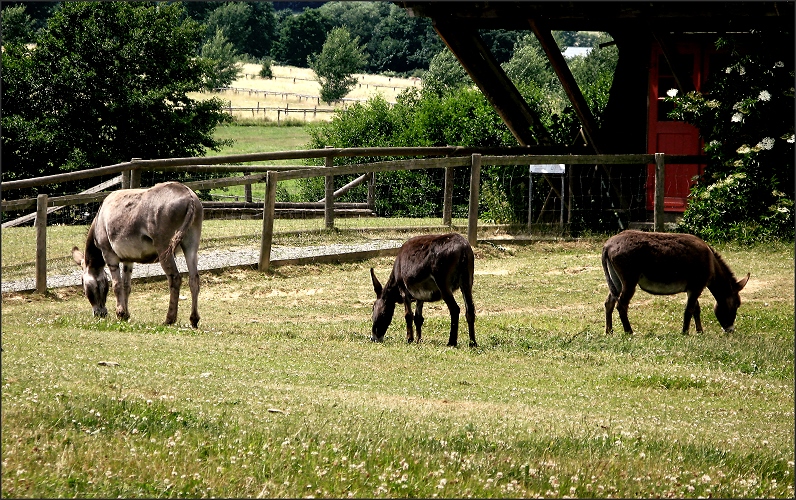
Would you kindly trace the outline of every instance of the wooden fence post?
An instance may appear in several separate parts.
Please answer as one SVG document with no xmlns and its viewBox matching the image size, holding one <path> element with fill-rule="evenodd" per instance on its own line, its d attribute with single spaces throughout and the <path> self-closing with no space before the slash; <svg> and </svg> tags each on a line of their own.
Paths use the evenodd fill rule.
<svg viewBox="0 0 796 500">
<path fill-rule="evenodd" d="M 248 183 L 244 185 L 244 194 L 245 202 L 250 203 L 254 202 L 253 201 L 252 190 L 252 183 Z M 244 171 L 243 173 L 244 177 L 246 174 Z"/>
<path fill-rule="evenodd" d="M 655 171 L 654 198 L 654 218 L 653 227 L 655 232 L 661 232 L 665 230 L 664 221 L 664 197 L 665 193 L 664 189 L 665 175 L 665 170 L 664 153 L 654 153 L 656 166 Z"/>
<path fill-rule="evenodd" d="M 129 170 L 129 187 L 133 189 L 140 188 L 141 184 L 141 170 L 136 168 Z M 141 158 L 134 158 L 131 161 L 132 164 Z"/>
<path fill-rule="evenodd" d="M 130 187 L 131 175 L 131 171 L 129 170 L 125 170 L 121 172 L 122 178 L 121 189 L 129 189 Z"/>
<path fill-rule="evenodd" d="M 325 197 L 324 201 L 325 205 L 324 216 L 326 229 L 334 229 L 334 177 L 328 174 L 325 178 Z M 325 156 L 325 167 L 330 168 L 334 166 L 334 158 L 331 156 Z"/>
<path fill-rule="evenodd" d="M 477 153 L 472 155 L 471 165 L 470 188 L 470 194 L 468 214 L 468 241 L 472 247 L 477 244 L 477 235 L 478 213 L 480 190 L 480 177 L 481 155 Z"/>
<path fill-rule="evenodd" d="M 454 182 L 453 176 L 454 172 L 453 167 L 447 167 L 446 166 L 444 176 L 443 212 L 442 223 L 446 226 L 451 226 L 452 222 L 452 205 Z"/>
<path fill-rule="evenodd" d="M 258 266 L 258 270 L 264 272 L 269 270 L 270 266 L 270 253 L 272 244 L 275 209 L 276 194 L 276 190 L 278 178 L 278 171 L 268 171 L 266 175 L 266 187 L 264 199 L 263 212 L 263 230 L 261 242 L 260 256 Z"/>
<path fill-rule="evenodd" d="M 375 211 L 375 173 L 371 171 L 368 175 L 368 184 L 367 201 L 367 205 L 370 210 Z"/>
<path fill-rule="evenodd" d="M 39 194 L 37 198 L 37 212 L 35 221 L 36 231 L 36 291 L 40 293 L 46 293 L 47 289 L 46 277 L 47 239 L 47 212 L 48 194 Z"/>
</svg>

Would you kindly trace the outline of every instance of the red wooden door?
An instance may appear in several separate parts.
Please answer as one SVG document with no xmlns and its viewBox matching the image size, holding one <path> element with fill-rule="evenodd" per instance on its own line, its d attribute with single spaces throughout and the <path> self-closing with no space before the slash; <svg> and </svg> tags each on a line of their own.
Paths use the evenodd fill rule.
<svg viewBox="0 0 796 500">
<path fill-rule="evenodd" d="M 660 153 L 671 154 L 697 155 L 702 154 L 703 145 L 697 128 L 684 122 L 672 120 L 667 115 L 673 106 L 663 100 L 669 90 L 677 88 L 676 82 L 668 63 L 658 46 L 653 45 L 650 74 L 648 135 L 647 150 L 648 154 Z M 694 164 L 675 165 L 670 164 L 665 166 L 664 210 L 668 212 L 683 212 L 686 208 L 688 194 L 695 181 L 703 172 L 703 165 Z M 688 77 L 692 78 L 695 89 L 699 91 L 707 68 L 703 68 L 703 55 L 698 44 L 678 44 L 676 57 L 680 58 L 680 66 L 690 68 Z M 646 208 L 651 211 L 654 207 L 654 165 L 649 165 L 646 184 Z"/>
</svg>

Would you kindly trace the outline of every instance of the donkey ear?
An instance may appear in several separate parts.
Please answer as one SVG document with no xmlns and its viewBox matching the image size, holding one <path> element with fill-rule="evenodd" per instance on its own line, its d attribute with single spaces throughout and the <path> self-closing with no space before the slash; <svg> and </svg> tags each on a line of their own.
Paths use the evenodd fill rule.
<svg viewBox="0 0 796 500">
<path fill-rule="evenodd" d="M 78 247 L 74 246 L 72 250 L 72 255 L 73 259 L 77 265 L 78 264 L 81 268 L 85 265 L 84 257 L 83 253 L 79 251 Z"/>
<path fill-rule="evenodd" d="M 750 277 L 750 272 L 749 274 L 748 272 L 746 277 L 737 281 L 736 286 L 737 290 L 739 291 L 743 289 L 746 285 Z"/>
<path fill-rule="evenodd" d="M 370 268 L 370 272 L 374 289 L 374 290 L 376 294 L 377 298 L 381 296 L 383 288 L 381 284 L 377 278 L 376 277 L 373 268 Z"/>
</svg>

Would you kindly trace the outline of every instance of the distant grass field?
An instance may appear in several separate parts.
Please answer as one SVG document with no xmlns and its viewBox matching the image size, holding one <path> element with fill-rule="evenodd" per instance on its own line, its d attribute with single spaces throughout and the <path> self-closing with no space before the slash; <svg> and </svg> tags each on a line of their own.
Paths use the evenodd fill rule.
<svg viewBox="0 0 796 500">
<path fill-rule="evenodd" d="M 50 294 L 16 293 L 2 296 L 2 492 L 6 497 L 560 497 L 793 498 L 794 470 L 794 257 L 792 244 L 718 247 L 737 275 L 751 272 L 734 334 L 724 334 L 711 311 L 714 300 L 706 290 L 702 298 L 704 334 L 679 334 L 685 296 L 661 297 L 638 292 L 629 309 L 636 335 L 603 335 L 605 284 L 598 258 L 602 237 L 571 241 L 476 246 L 475 292 L 477 348 L 447 348 L 448 313 L 440 303 L 427 304 L 423 345 L 405 345 L 401 311 L 396 314 L 384 344 L 369 343 L 372 290 L 369 267 L 386 280 L 393 259 L 379 258 L 359 263 L 279 267 L 270 273 L 242 270 L 201 274 L 199 330 L 187 329 L 188 302 L 182 301 L 177 326 L 163 327 L 168 294 L 165 282 L 133 283 L 130 322 L 94 319 L 79 287 L 53 290 Z M 209 227 L 207 232 L 225 238 L 226 231 Z"/>
</svg>

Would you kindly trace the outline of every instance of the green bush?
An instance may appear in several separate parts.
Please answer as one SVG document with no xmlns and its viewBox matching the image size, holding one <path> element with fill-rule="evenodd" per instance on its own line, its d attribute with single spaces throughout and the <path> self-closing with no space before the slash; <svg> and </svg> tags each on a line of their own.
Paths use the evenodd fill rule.
<svg viewBox="0 0 796 500">
<path fill-rule="evenodd" d="M 719 39 L 717 46 L 730 48 L 730 58 L 725 67 L 715 69 L 714 75 L 702 93 L 691 92 L 680 97 L 673 89 L 665 99 L 675 104 L 671 117 L 689 122 L 698 127 L 706 142 L 705 149 L 708 161 L 704 177 L 692 190 L 688 207 L 680 224 L 681 230 L 712 240 L 735 240 L 746 242 L 775 238 L 794 239 L 794 103 L 792 41 L 759 34 L 755 39 L 745 41 L 745 52 L 738 51 L 732 41 Z"/>
</svg>

